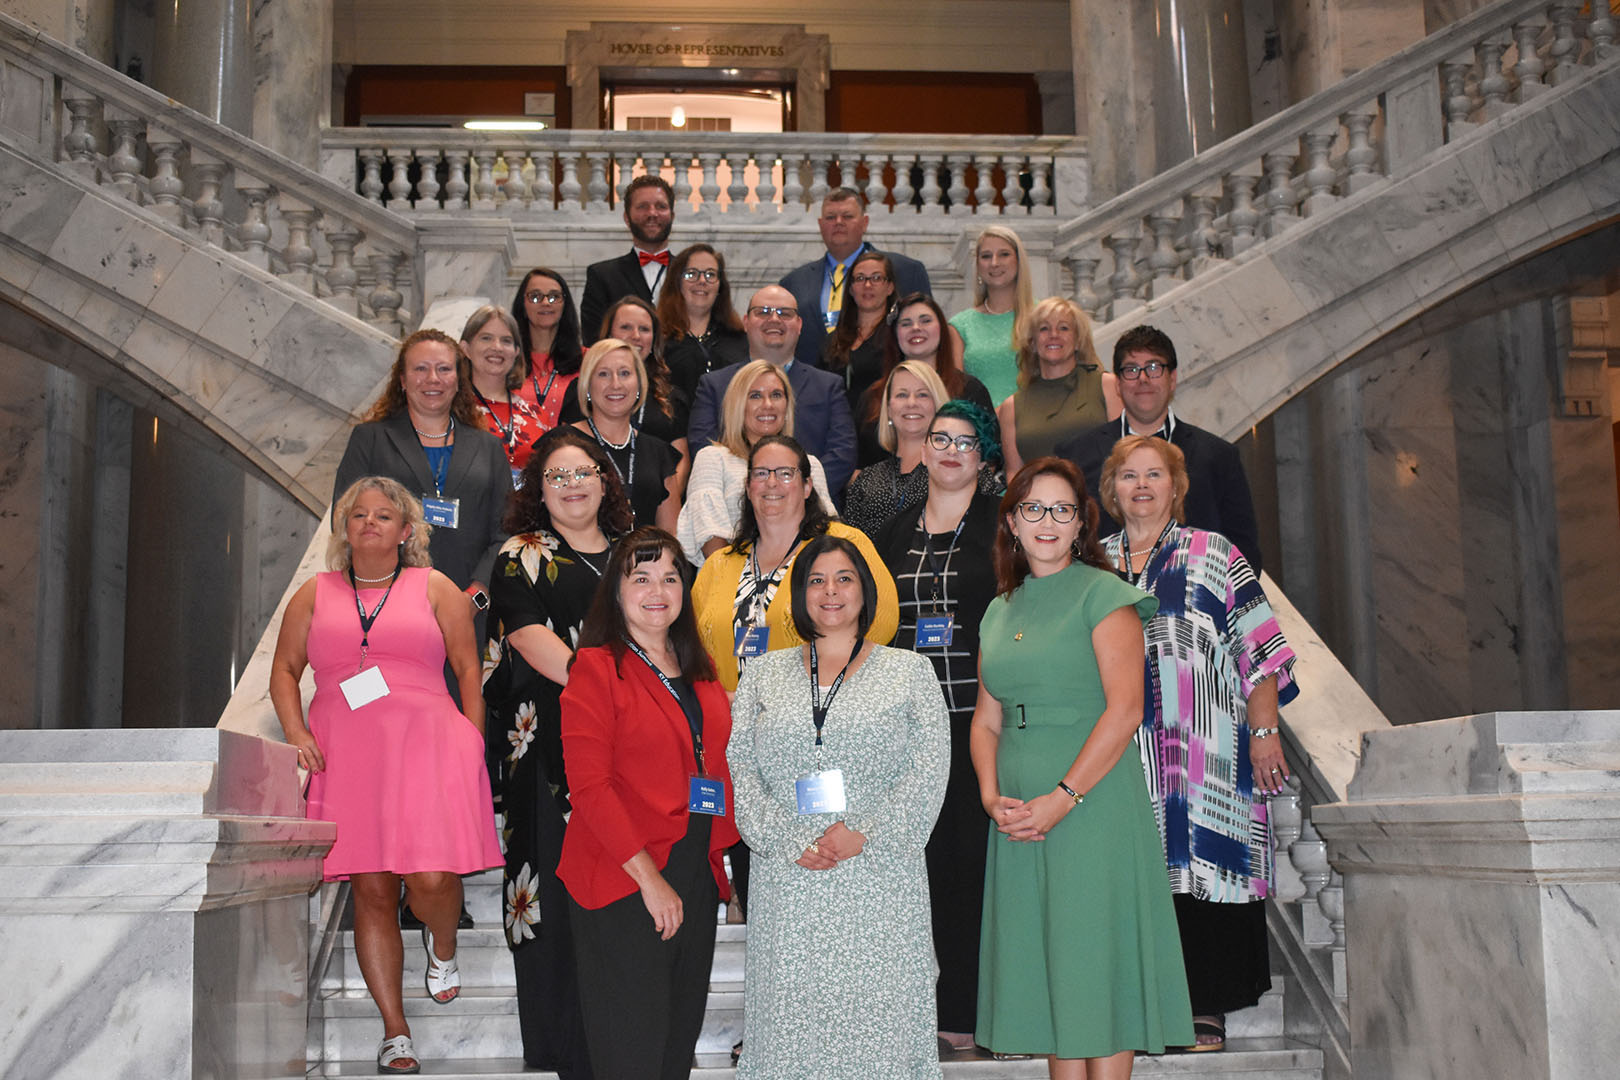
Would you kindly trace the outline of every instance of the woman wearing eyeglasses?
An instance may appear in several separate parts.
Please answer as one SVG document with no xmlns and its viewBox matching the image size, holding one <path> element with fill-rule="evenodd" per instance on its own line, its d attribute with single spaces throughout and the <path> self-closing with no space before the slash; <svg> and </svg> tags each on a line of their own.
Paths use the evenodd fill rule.
<svg viewBox="0 0 1620 1080">
<path fill-rule="evenodd" d="M 883 377 L 883 358 L 887 335 L 885 322 L 895 295 L 894 272 L 891 260 L 884 252 L 869 250 L 858 257 L 850 269 L 850 288 L 846 290 L 837 325 L 828 337 L 822 356 L 822 367 L 844 378 L 847 398 L 853 410 L 865 390 Z"/>
<path fill-rule="evenodd" d="M 1000 404 L 997 412 L 1003 435 L 1009 474 L 1017 471 L 1025 461 L 1055 453 L 1057 444 L 1120 414 L 1121 402 L 1113 374 L 1103 372 L 1093 344 L 1091 323 L 1075 302 L 1063 297 L 1050 297 L 1037 304 L 1020 327 L 1021 346 L 1018 358 L 1018 391 Z"/>
<path fill-rule="evenodd" d="M 666 341 L 665 354 L 673 382 L 685 392 L 688 401 L 695 400 L 697 384 L 702 375 L 749 359 L 747 341 L 740 318 L 733 305 L 723 256 L 709 244 L 697 243 L 674 255 L 658 296 L 658 314 Z"/>
<path fill-rule="evenodd" d="M 882 426 L 879 416 L 883 403 L 883 386 L 895 368 L 908 361 L 924 364 L 937 374 L 945 389 L 945 396 L 938 399 L 961 398 L 993 410 L 988 391 L 980 381 L 963 371 L 956 338 L 950 333 L 942 308 L 926 293 L 913 293 L 902 298 L 894 306 L 889 331 L 885 336 L 882 383 L 875 383 L 864 392 L 853 411 L 857 427 L 857 457 L 862 469 L 889 456 L 881 442 Z"/>
<path fill-rule="evenodd" d="M 971 731 L 971 751 L 984 810 L 993 821 L 986 868 L 976 1041 L 996 1052 L 1046 1055 L 1053 1080 L 1129 1077 L 1135 1050 L 1155 1053 L 1192 1042 L 1192 1016 L 1163 853 L 1140 762 L 1131 747 L 1143 709 L 1144 626 L 1158 602 L 1117 578 L 1097 540 L 1097 509 L 1076 466 L 1043 456 L 1016 473 L 1001 504 L 994 554 L 998 590 L 980 625 L 980 686 Z"/>
<path fill-rule="evenodd" d="M 573 419 L 570 390 L 579 370 L 583 354 L 579 318 L 567 284 L 560 274 L 547 268 L 535 268 L 527 274 L 513 301 L 511 311 L 519 330 L 519 356 L 525 363 L 524 380 L 525 392 L 538 412 L 541 430 L 548 431 L 564 421 Z"/>
<path fill-rule="evenodd" d="M 509 505 L 506 524 L 512 535 L 497 555 L 492 583 L 491 632 L 486 651 L 484 693 L 490 712 L 492 737 L 505 752 L 500 764 L 501 804 L 506 816 L 505 927 L 516 973 L 519 1016 L 525 1063 L 577 1079 L 591 1076 L 578 1007 L 566 892 L 555 875 L 570 807 L 562 754 L 559 701 L 581 625 L 608 561 L 612 540 L 631 529 L 631 513 L 613 464 L 590 437 L 566 425 L 543 436 L 524 471 L 522 484 Z"/>
<path fill-rule="evenodd" d="M 948 709 L 951 743 L 949 772 L 943 807 L 926 848 L 934 946 L 939 968 L 937 988 L 939 1037 L 956 1050 L 970 1049 L 974 1043 L 985 849 L 985 817 L 969 750 L 969 732 L 976 701 L 980 621 L 994 593 L 994 579 L 988 573 L 997 526 L 999 498 L 983 489 L 982 478 L 1001 460 L 998 432 L 993 416 L 978 405 L 957 399 L 943 403 L 932 419 L 921 456 L 926 470 L 925 500 L 892 517 L 874 537 L 874 545 L 894 574 L 900 605 L 900 625 L 892 645 L 917 652 L 931 661 Z"/>
</svg>

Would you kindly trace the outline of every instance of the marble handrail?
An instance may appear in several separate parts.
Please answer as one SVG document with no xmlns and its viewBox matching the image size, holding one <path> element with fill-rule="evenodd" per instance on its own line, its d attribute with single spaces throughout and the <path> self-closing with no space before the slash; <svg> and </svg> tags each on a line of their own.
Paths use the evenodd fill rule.
<svg viewBox="0 0 1620 1080">
<path fill-rule="evenodd" d="M 20 136 L 18 123 L 0 124 L 0 137 L 25 143 L 30 151 L 195 235 L 199 241 L 236 256 L 393 335 L 409 324 L 417 241 L 415 224 L 8 16 L 0 13 L 0 67 L 9 68 L 0 86 L 39 88 L 38 101 L 23 93 L 0 103 L 0 111 L 26 116 L 36 137 Z"/>
<path fill-rule="evenodd" d="M 959 216 L 978 215 L 1061 216 L 1079 212 L 1087 203 L 1087 169 L 1083 139 L 1053 136 L 1028 137 L 940 136 L 842 133 L 767 133 L 558 131 L 511 133 L 415 128 L 334 128 L 322 134 L 323 172 L 350 180 L 363 198 L 392 209 L 549 216 L 570 212 L 617 217 L 622 191 L 634 176 L 654 169 L 672 183 L 678 201 L 707 214 L 817 213 L 823 193 L 839 184 L 860 188 L 875 213 Z"/>
<path fill-rule="evenodd" d="M 1075 300 L 1099 323 L 1121 318 L 1302 221 L 1405 171 L 1433 149 L 1569 80 L 1583 69 L 1620 55 L 1614 42 L 1616 21 L 1605 2 L 1584 18 L 1579 5 L 1538 0 L 1498 0 L 1392 56 L 1058 227 L 1053 252 L 1073 274 Z"/>
</svg>

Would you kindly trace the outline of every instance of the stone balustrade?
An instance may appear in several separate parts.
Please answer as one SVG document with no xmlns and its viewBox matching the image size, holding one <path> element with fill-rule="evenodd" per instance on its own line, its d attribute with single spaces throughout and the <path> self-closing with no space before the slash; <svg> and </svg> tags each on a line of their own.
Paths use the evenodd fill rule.
<svg viewBox="0 0 1620 1080">
<path fill-rule="evenodd" d="M 466 214 L 493 213 L 540 219 L 571 215 L 618 217 L 623 188 L 636 176 L 655 171 L 671 183 L 677 199 L 701 215 L 816 215 L 825 192 L 838 185 L 861 189 L 875 213 L 933 216 L 1071 216 L 1085 208 L 1088 188 L 1084 141 L 1068 137 L 1003 137 L 796 133 L 722 133 L 578 131 L 507 133 L 436 129 L 338 128 L 324 133 L 322 171 L 371 202 L 398 211 L 442 211 Z"/>
<path fill-rule="evenodd" d="M 1129 315 L 1206 272 L 1408 170 L 1430 152 L 1620 54 L 1615 42 L 1616 21 L 1606 3 L 1585 6 L 1541 0 L 1502 0 L 1461 19 L 1441 31 L 1059 227 L 1053 252 L 1071 272 L 1074 298 L 1095 321 L 1103 323 Z"/>
<path fill-rule="evenodd" d="M 412 223 L 7 16 L 0 16 L 0 137 L 18 140 L 32 151 L 198 237 L 393 335 L 413 324 L 416 233 Z"/>
</svg>

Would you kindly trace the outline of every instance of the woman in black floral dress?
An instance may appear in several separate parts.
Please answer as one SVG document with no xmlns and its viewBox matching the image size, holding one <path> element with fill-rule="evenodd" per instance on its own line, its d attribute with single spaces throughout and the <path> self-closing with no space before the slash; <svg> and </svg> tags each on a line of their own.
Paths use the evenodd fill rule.
<svg viewBox="0 0 1620 1080">
<path fill-rule="evenodd" d="M 632 516 L 616 471 L 593 440 L 568 426 L 552 430 L 537 443 L 504 523 L 511 536 L 496 557 L 491 583 L 490 637 L 486 651 L 484 694 L 491 714 L 487 728 L 501 762 L 497 788 L 505 815 L 505 930 L 514 961 L 524 1058 L 528 1066 L 555 1070 L 563 1080 L 589 1080 L 591 1075 L 579 1013 L 565 890 L 555 875 L 569 807 L 560 741 L 559 700 L 579 630 L 606 564 L 613 539 L 629 530 Z"/>
</svg>

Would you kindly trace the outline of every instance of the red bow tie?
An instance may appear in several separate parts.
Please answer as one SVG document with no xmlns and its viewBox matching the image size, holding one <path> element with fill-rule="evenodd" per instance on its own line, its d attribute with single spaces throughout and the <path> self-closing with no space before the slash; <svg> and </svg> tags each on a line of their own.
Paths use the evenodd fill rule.
<svg viewBox="0 0 1620 1080">
<path fill-rule="evenodd" d="M 670 254 L 667 248 L 657 253 L 650 253 L 638 250 L 637 254 L 640 266 L 645 266 L 650 263 L 655 262 L 667 267 L 670 260 Z"/>
</svg>

